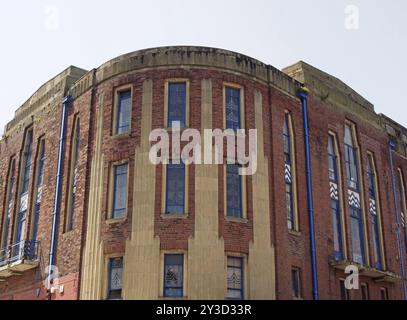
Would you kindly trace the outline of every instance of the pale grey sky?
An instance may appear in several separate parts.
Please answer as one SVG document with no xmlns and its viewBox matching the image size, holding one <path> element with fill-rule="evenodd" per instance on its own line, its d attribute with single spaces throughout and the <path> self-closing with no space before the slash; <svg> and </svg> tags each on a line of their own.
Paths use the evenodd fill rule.
<svg viewBox="0 0 407 320">
<path fill-rule="evenodd" d="M 15 0 L 2 2 L 0 6 L 0 71 L 0 131 L 13 116 L 15 110 L 24 102 L 45 82 L 70 65 L 91 69 L 121 54 L 149 47 L 172 45 L 199 45 L 223 48 L 246 54 L 280 69 L 297 61 L 303 60 L 341 79 L 374 104 L 376 111 L 384 113 L 407 127 L 407 104 L 404 97 L 405 89 L 407 46 L 407 0 L 252 0 L 248 1 L 232 0 L 161 0 L 117 0 L 113 1 L 97 0 Z M 359 9 L 359 28 L 349 30 L 347 22 L 354 22 L 351 26 L 355 28 L 354 8 Z"/>
</svg>

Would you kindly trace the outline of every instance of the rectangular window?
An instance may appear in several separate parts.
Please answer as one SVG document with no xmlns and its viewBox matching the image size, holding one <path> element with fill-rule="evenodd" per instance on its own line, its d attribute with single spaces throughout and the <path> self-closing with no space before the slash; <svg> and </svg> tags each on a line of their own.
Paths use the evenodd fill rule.
<svg viewBox="0 0 407 320">
<path fill-rule="evenodd" d="M 184 254 L 164 254 L 164 297 L 183 297 L 184 273 Z"/>
<path fill-rule="evenodd" d="M 354 190 L 359 190 L 359 181 L 357 165 L 357 150 L 354 144 L 354 135 L 351 126 L 347 124 L 345 127 L 345 155 L 347 175 L 348 187 Z"/>
<path fill-rule="evenodd" d="M 7 195 L 7 200 L 4 215 L 3 228 L 3 232 L 1 240 L 2 245 L 0 249 L 5 249 L 8 247 L 8 243 L 9 229 L 11 217 L 11 213 L 13 205 L 13 199 L 15 183 L 15 169 L 16 171 L 15 164 L 15 159 L 11 159 L 10 164 L 8 176 Z"/>
<path fill-rule="evenodd" d="M 349 298 L 349 293 L 345 286 L 345 280 L 341 279 L 340 282 L 340 292 L 341 300 L 349 300 L 350 296 Z"/>
<path fill-rule="evenodd" d="M 131 128 L 131 124 L 132 102 L 132 92 L 130 89 L 123 91 L 117 91 L 117 95 L 116 120 L 115 129 L 115 134 L 122 134 L 129 133 Z"/>
<path fill-rule="evenodd" d="M 187 125 L 187 82 L 169 82 L 168 85 L 168 125 L 167 123 L 168 128 L 173 128 L 173 122 L 179 122 L 181 128 L 185 128 Z"/>
<path fill-rule="evenodd" d="M 294 145 L 292 139 L 292 125 L 290 113 L 286 112 L 285 115 L 283 130 L 284 161 L 285 196 L 286 207 L 287 213 L 287 225 L 289 230 L 298 230 L 298 225 L 296 216 L 295 197 L 295 179 L 294 156 Z"/>
<path fill-rule="evenodd" d="M 118 300 L 122 299 L 122 289 L 123 267 L 123 258 L 121 257 L 119 258 L 113 258 L 109 259 L 108 274 L 108 300 Z"/>
<path fill-rule="evenodd" d="M 185 200 L 186 186 L 185 182 L 186 172 L 185 164 L 181 162 L 180 164 L 171 163 L 167 164 L 166 175 L 166 205 L 165 214 L 185 214 Z"/>
<path fill-rule="evenodd" d="M 380 215 L 380 211 L 378 191 L 376 186 L 378 185 L 374 159 L 372 154 L 370 152 L 368 155 L 367 169 L 367 173 L 369 194 L 369 209 L 371 220 L 371 233 L 373 245 L 373 249 L 374 267 L 380 270 L 383 268 L 382 257 L 381 232 Z"/>
<path fill-rule="evenodd" d="M 16 218 L 15 222 L 17 226 L 14 233 L 13 242 L 18 245 L 13 247 L 13 251 L 12 253 L 13 259 L 17 259 L 22 254 L 21 250 L 20 242 L 25 239 L 25 234 L 27 222 L 27 217 L 29 198 L 29 191 L 30 177 L 32 161 L 33 130 L 26 131 L 23 153 L 22 154 L 21 176 L 22 176 L 20 193 L 19 196 L 18 211 L 14 218 Z"/>
<path fill-rule="evenodd" d="M 363 233 L 363 226 L 361 212 L 360 208 L 351 207 L 350 209 L 351 217 L 350 221 L 351 225 L 352 243 L 353 261 L 360 264 L 364 264 L 364 249 L 363 242 L 364 244 Z"/>
<path fill-rule="evenodd" d="M 335 257 L 337 261 L 339 261 L 343 259 L 342 239 L 342 235 L 341 230 L 342 229 L 341 218 L 340 206 L 339 201 L 331 199 L 332 220 L 333 226 L 334 249 L 335 253 Z"/>
<path fill-rule="evenodd" d="M 36 192 L 34 200 L 35 201 L 34 206 L 35 210 L 34 212 L 32 230 L 32 235 L 31 239 L 35 242 L 37 238 L 39 218 L 41 203 L 43 184 L 44 169 L 45 155 L 45 144 L 44 140 L 39 141 L 39 146 L 38 157 L 36 167 Z"/>
<path fill-rule="evenodd" d="M 22 174 L 23 176 L 21 192 L 21 194 L 24 194 L 28 192 L 29 184 L 30 174 L 32 155 L 32 147 L 33 133 L 31 130 L 27 132 L 25 146 L 23 155 L 24 163 Z"/>
<path fill-rule="evenodd" d="M 398 189 L 399 197 L 400 209 L 401 223 L 404 229 L 406 227 L 406 223 L 405 218 L 407 211 L 406 199 L 405 192 L 405 187 L 403 173 L 399 167 L 398 170 Z"/>
<path fill-rule="evenodd" d="M 289 230 L 293 230 L 296 228 L 294 227 L 295 223 L 294 219 L 293 200 L 292 187 L 291 185 L 286 183 L 285 188 L 286 201 L 287 217 L 287 225 Z"/>
<path fill-rule="evenodd" d="M 244 275 L 243 264 L 244 260 L 240 257 L 228 257 L 227 260 L 227 299 L 237 299 L 244 300 Z"/>
<path fill-rule="evenodd" d="M 127 192 L 128 170 L 128 164 L 115 165 L 113 168 L 113 195 L 112 218 L 117 219 L 125 217 L 127 209 Z"/>
<path fill-rule="evenodd" d="M 234 130 L 241 129 L 241 90 L 237 88 L 225 87 L 225 103 L 226 111 L 225 109 L 226 119 L 226 129 L 230 129 Z"/>
<path fill-rule="evenodd" d="M 71 155 L 70 159 L 71 163 L 70 165 L 69 182 L 68 204 L 67 207 L 66 218 L 65 231 L 68 232 L 72 230 L 74 226 L 75 207 L 77 190 L 78 174 L 79 149 L 80 147 L 80 121 L 79 117 L 75 117 L 75 123 L 71 138 Z"/>
<path fill-rule="evenodd" d="M 338 182 L 338 175 L 337 166 L 338 156 L 336 150 L 336 137 L 331 134 L 329 134 L 328 139 L 328 164 L 329 176 L 329 180 L 333 182 Z"/>
<path fill-rule="evenodd" d="M 380 287 L 381 299 L 382 300 L 389 300 L 389 298 L 388 289 L 384 287 L 382 287 L 381 289 Z"/>
<path fill-rule="evenodd" d="M 351 243 L 352 245 L 353 261 L 363 265 L 365 261 L 365 250 L 364 227 L 364 221 L 362 208 L 362 202 L 363 198 L 360 192 L 359 176 L 360 174 L 358 165 L 359 151 L 355 129 L 353 124 L 346 123 L 345 128 L 344 143 L 345 141 L 345 152 L 348 187 L 348 202 L 350 213 Z"/>
<path fill-rule="evenodd" d="M 242 193 L 242 177 L 239 173 L 239 165 L 227 165 L 226 172 L 227 176 L 226 178 L 227 184 L 226 188 L 227 202 L 227 216 L 239 218 L 243 218 Z"/>
<path fill-rule="evenodd" d="M 293 298 L 301 298 L 301 280 L 300 269 L 296 268 L 292 268 L 291 272 L 292 290 Z"/>
<path fill-rule="evenodd" d="M 366 283 L 361 283 L 361 288 L 362 300 L 369 300 L 369 291 L 368 284 Z"/>
</svg>

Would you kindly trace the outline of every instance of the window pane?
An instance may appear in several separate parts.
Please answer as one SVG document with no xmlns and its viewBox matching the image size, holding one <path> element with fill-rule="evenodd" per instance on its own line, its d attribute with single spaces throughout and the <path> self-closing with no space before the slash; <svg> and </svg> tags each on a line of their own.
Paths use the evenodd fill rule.
<svg viewBox="0 0 407 320">
<path fill-rule="evenodd" d="M 44 172 L 45 150 L 45 146 L 44 141 L 41 141 L 40 144 L 39 158 L 37 171 L 36 176 L 37 174 L 37 180 L 35 204 L 34 217 L 33 225 L 32 229 L 33 231 L 32 236 L 32 240 L 37 240 L 38 225 L 40 210 L 40 209 L 42 194 L 43 176 Z"/>
<path fill-rule="evenodd" d="M 369 294 L 368 285 L 366 284 L 362 284 L 361 286 L 362 296 L 362 300 L 369 300 Z"/>
<path fill-rule="evenodd" d="M 236 130 L 241 128 L 241 122 L 240 124 L 241 119 L 240 110 L 240 91 L 239 89 L 231 88 L 227 88 L 225 89 L 226 99 L 226 129 L 231 129 Z"/>
<path fill-rule="evenodd" d="M 329 179 L 334 182 L 338 181 L 337 180 L 336 163 L 336 157 L 330 155 L 328 156 L 329 172 Z"/>
<path fill-rule="evenodd" d="M 121 299 L 122 289 L 123 267 L 123 258 L 114 258 L 109 260 L 109 286 L 108 299 Z"/>
<path fill-rule="evenodd" d="M 334 244 L 335 256 L 337 260 L 339 260 L 343 258 L 342 251 L 342 243 L 341 224 L 339 202 L 335 200 L 331 200 L 332 217 L 333 225 L 333 232 Z"/>
<path fill-rule="evenodd" d="M 170 83 L 169 86 L 168 109 L 168 127 L 172 129 L 172 122 L 180 122 L 181 128 L 186 128 L 186 83 Z"/>
<path fill-rule="evenodd" d="M 131 91 L 129 90 L 130 91 L 120 92 L 118 95 L 118 108 L 117 113 L 118 111 L 117 118 L 117 134 L 122 134 L 128 132 L 129 132 L 130 128 L 131 120 L 131 112 L 132 106 L 131 95 Z"/>
<path fill-rule="evenodd" d="M 285 189 L 285 198 L 287 214 L 287 225 L 289 230 L 295 230 L 295 225 L 294 207 L 293 182 L 296 177 L 293 177 L 292 164 L 292 151 L 291 144 L 292 144 L 290 132 L 290 115 L 287 113 L 285 113 L 284 123 L 283 130 L 284 154 L 284 161 L 285 165 L 284 169 Z"/>
<path fill-rule="evenodd" d="M 358 188 L 358 179 L 357 160 L 356 149 L 346 144 L 345 148 L 346 164 L 348 183 L 348 187 L 357 190 Z"/>
<path fill-rule="evenodd" d="M 227 294 L 227 298 L 232 299 L 243 299 L 243 258 L 235 257 L 228 257 L 227 262 L 228 262 L 227 279 L 227 287 L 228 289 Z"/>
<path fill-rule="evenodd" d="M 353 146 L 352 131 L 351 127 L 348 125 L 346 125 L 345 128 L 345 144 L 350 145 L 348 146 Z"/>
<path fill-rule="evenodd" d="M 382 288 L 380 289 L 381 291 L 381 300 L 388 300 L 388 289 L 386 288 Z"/>
<path fill-rule="evenodd" d="M 127 205 L 127 182 L 128 164 L 123 164 L 125 165 L 115 166 L 114 171 L 115 169 L 114 178 L 114 192 L 113 213 L 112 218 L 120 218 L 124 216 L 126 211 Z"/>
<path fill-rule="evenodd" d="M 345 282 L 344 280 L 340 280 L 340 289 L 341 299 L 344 300 L 349 300 L 348 290 L 347 290 L 345 286 Z"/>
<path fill-rule="evenodd" d="M 287 182 L 285 187 L 286 189 L 286 201 L 287 217 L 289 231 L 294 229 L 294 218 L 293 201 L 292 188 L 291 184 L 287 184 Z"/>
<path fill-rule="evenodd" d="M 32 153 L 32 142 L 33 136 L 32 131 L 28 131 L 26 137 L 26 143 L 24 153 L 24 159 L 23 184 L 22 188 L 21 193 L 25 193 L 28 191 L 29 185 L 30 171 L 31 167 Z"/>
<path fill-rule="evenodd" d="M 400 169 L 398 171 L 398 187 L 399 195 L 400 207 L 401 223 L 404 228 L 405 226 L 405 214 L 407 209 L 406 207 L 405 188 L 403 175 Z"/>
<path fill-rule="evenodd" d="M 167 179 L 166 190 L 167 194 L 166 203 L 166 214 L 184 214 L 185 196 L 185 166 L 182 162 L 181 164 L 167 164 Z"/>
<path fill-rule="evenodd" d="M 292 291 L 293 297 L 298 298 L 300 298 L 300 279 L 299 270 L 295 269 L 292 269 L 291 272 L 292 287 Z"/>
<path fill-rule="evenodd" d="M 184 256 L 180 254 L 169 254 L 164 256 L 164 261 L 165 265 L 164 270 L 164 296 L 169 297 L 183 297 L 183 268 Z"/>
<path fill-rule="evenodd" d="M 352 243 L 353 261 L 357 263 L 363 264 L 364 262 L 363 251 L 363 239 L 362 222 L 360 216 L 360 210 L 352 208 L 351 209 L 351 229 Z"/>
<path fill-rule="evenodd" d="M 7 199 L 7 203 L 5 215 L 5 223 L 3 226 L 3 248 L 1 249 L 6 249 L 8 245 L 8 235 L 11 216 L 11 213 L 13 205 L 14 184 L 15 180 L 15 159 L 11 160 L 9 175 L 10 176 L 9 181 Z"/>
<path fill-rule="evenodd" d="M 372 222 L 371 226 L 372 228 L 373 245 L 374 259 L 374 267 L 378 269 L 382 269 L 381 256 L 381 248 L 379 232 L 379 227 L 377 219 L 378 218 L 375 214 L 371 216 Z"/>
<path fill-rule="evenodd" d="M 285 159 L 284 159 L 286 164 L 291 164 L 291 139 L 289 127 L 289 121 L 290 117 L 288 113 L 285 114 L 285 115 L 283 131 L 283 135 L 284 151 Z"/>
<path fill-rule="evenodd" d="M 227 187 L 226 185 L 227 191 L 227 215 L 229 216 L 241 218 L 243 217 L 242 212 L 242 178 L 239 174 L 239 165 L 227 165 Z"/>
<path fill-rule="evenodd" d="M 369 196 L 374 199 L 376 198 L 375 189 L 375 175 L 373 170 L 374 166 L 372 157 L 369 154 L 368 159 L 367 166 L 367 170 L 368 186 Z"/>
</svg>

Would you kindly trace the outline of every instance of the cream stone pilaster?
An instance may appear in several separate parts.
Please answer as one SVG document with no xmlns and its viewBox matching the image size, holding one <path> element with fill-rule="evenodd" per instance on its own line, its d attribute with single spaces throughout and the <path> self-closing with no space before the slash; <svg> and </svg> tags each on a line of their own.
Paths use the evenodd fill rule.
<svg viewBox="0 0 407 320">
<path fill-rule="evenodd" d="M 218 203 L 218 198 L 219 194 L 218 185 L 218 165 L 201 164 L 195 166 L 195 229 L 194 236 L 189 239 L 188 262 L 188 283 L 187 296 L 191 299 L 224 299 L 226 296 L 226 265 L 223 239 L 219 238 L 218 217 L 219 212 Z M 204 79 L 201 84 L 202 88 L 201 123 L 202 127 L 201 135 L 203 140 L 204 134 L 204 129 L 212 129 L 212 114 L 213 110 L 212 97 L 212 80 Z M 202 142 L 202 153 L 204 149 Z"/>
<path fill-rule="evenodd" d="M 103 191 L 104 161 L 104 155 L 102 151 L 103 137 L 104 103 L 104 96 L 100 94 L 96 115 L 97 119 L 96 128 L 96 140 L 93 160 L 91 166 L 91 173 L 88 212 L 88 220 L 86 234 L 86 242 L 83 252 L 82 275 L 81 280 L 80 299 L 87 300 L 99 300 L 103 298 L 103 294 L 102 290 L 103 286 L 104 262 L 103 251 L 103 243 L 101 239 L 100 230 L 102 215 L 102 208 L 104 196 Z"/>
<path fill-rule="evenodd" d="M 253 200 L 253 229 L 254 237 L 252 242 L 250 243 L 248 268 L 249 278 L 249 299 L 275 299 L 275 254 L 274 249 L 271 245 L 270 212 L 268 160 L 264 154 L 264 137 L 262 105 L 262 94 L 256 90 L 254 95 L 255 101 L 255 118 L 257 133 L 257 142 L 258 146 L 257 153 L 257 172 L 252 176 Z"/>
<path fill-rule="evenodd" d="M 126 244 L 126 251 L 124 260 L 123 299 L 155 299 L 159 298 L 159 279 L 160 251 L 160 242 L 159 238 L 154 236 L 155 189 L 156 177 L 156 166 L 150 162 L 149 157 L 150 146 L 149 137 L 152 128 L 153 90 L 153 84 L 152 80 L 146 80 L 143 84 L 142 111 L 141 124 L 141 141 L 140 146 L 136 148 L 135 157 L 135 165 L 131 237 Z"/>
</svg>

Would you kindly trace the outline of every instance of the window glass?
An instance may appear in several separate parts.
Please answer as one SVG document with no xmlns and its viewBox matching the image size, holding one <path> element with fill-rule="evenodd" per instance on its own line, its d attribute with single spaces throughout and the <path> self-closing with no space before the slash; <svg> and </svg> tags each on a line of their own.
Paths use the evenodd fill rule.
<svg viewBox="0 0 407 320">
<path fill-rule="evenodd" d="M 127 186 L 128 168 L 128 164 L 124 164 L 122 165 L 114 166 L 114 190 L 113 209 L 112 218 L 116 219 L 124 217 L 126 213 L 127 205 Z"/>
<path fill-rule="evenodd" d="M 128 91 L 119 92 L 118 95 L 117 117 L 116 130 L 116 134 L 122 134 L 130 132 L 132 104 L 131 90 L 126 90 Z"/>
<path fill-rule="evenodd" d="M 164 257 L 164 265 L 165 263 L 164 272 L 164 297 L 183 297 L 183 280 L 184 256 L 180 254 L 166 254 Z"/>
<path fill-rule="evenodd" d="M 111 300 L 117 300 L 122 299 L 122 289 L 123 267 L 123 258 L 114 258 L 109 260 L 109 278 L 108 299 Z"/>
<path fill-rule="evenodd" d="M 239 173 L 239 165 L 227 165 L 227 216 L 241 218 L 243 217 L 242 210 L 242 177 Z"/>
<path fill-rule="evenodd" d="M 241 102 L 240 93 L 241 95 L 240 89 L 226 87 L 225 91 L 226 97 L 225 96 L 226 102 L 226 129 L 232 129 L 234 130 L 241 129 Z"/>
<path fill-rule="evenodd" d="M 185 208 L 185 164 L 181 163 L 179 164 L 169 163 L 167 166 L 167 171 L 166 194 L 166 214 L 184 214 Z"/>
<path fill-rule="evenodd" d="M 243 286 L 244 282 L 243 277 L 243 258 L 237 257 L 228 257 L 227 262 L 228 262 L 227 275 L 227 299 L 244 299 L 243 292 Z"/>
<path fill-rule="evenodd" d="M 187 104 L 186 97 L 186 82 L 180 83 L 169 83 L 168 88 L 168 128 L 172 128 L 174 122 L 180 122 L 181 128 L 186 128 L 186 102 Z"/>
</svg>

